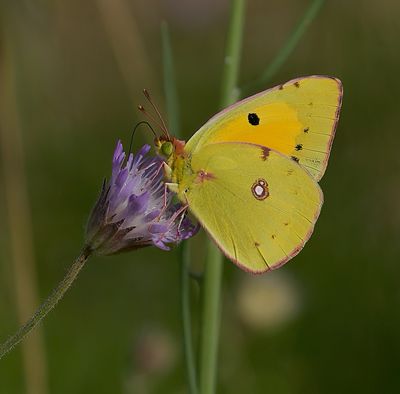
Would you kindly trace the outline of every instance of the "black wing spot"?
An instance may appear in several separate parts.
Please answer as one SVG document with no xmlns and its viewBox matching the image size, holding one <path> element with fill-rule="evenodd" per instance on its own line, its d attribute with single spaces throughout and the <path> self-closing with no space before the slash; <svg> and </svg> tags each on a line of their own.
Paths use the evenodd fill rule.
<svg viewBox="0 0 400 394">
<path fill-rule="evenodd" d="M 303 129 L 304 133 L 308 133 L 309 129 L 309 127 L 305 128 L 304 131 Z"/>
<path fill-rule="evenodd" d="M 294 85 L 296 88 L 299 88 L 300 86 L 299 82 L 295 82 Z"/>
<path fill-rule="evenodd" d="M 282 83 L 279 87 L 279 90 L 283 90 L 283 86 L 284 87 Z"/>
<path fill-rule="evenodd" d="M 259 116 L 255 113 L 249 113 L 248 116 L 248 121 L 251 125 L 255 126 L 259 125 L 260 121 L 260 120 Z"/>
<path fill-rule="evenodd" d="M 272 234 L 271 238 L 274 239 L 276 238 L 276 235 L 274 234 Z"/>
<path fill-rule="evenodd" d="M 293 160 L 298 163 L 299 163 L 299 158 L 295 156 L 291 156 L 292 160 Z"/>
<path fill-rule="evenodd" d="M 297 144 L 295 147 L 296 150 L 299 151 L 303 149 L 303 145 L 301 144 Z"/>
</svg>

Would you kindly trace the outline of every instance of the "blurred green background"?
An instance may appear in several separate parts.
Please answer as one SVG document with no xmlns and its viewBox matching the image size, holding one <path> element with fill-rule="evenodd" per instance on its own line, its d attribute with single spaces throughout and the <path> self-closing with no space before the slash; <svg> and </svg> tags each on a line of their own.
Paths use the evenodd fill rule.
<svg viewBox="0 0 400 394">
<path fill-rule="evenodd" d="M 326 200 L 313 237 L 299 256 L 279 270 L 263 276 L 251 277 L 227 261 L 224 268 L 223 305 L 219 367 L 218 393 L 400 393 L 399 240 L 400 221 L 399 140 L 400 5 L 392 0 L 338 1 L 327 1 L 286 63 L 263 89 L 301 75 L 326 74 L 340 78 L 344 85 L 343 108 L 327 173 L 321 183 Z M 1 129 L 0 192 L 0 340 L 5 339 L 59 281 L 82 246 L 84 224 L 101 184 L 102 178 L 109 175 L 112 151 L 119 137 L 127 144 L 134 123 L 141 119 L 135 105 L 142 103 L 141 88 L 148 88 L 165 114 L 160 24 L 164 20 L 169 23 L 176 67 L 183 129 L 187 138 L 217 111 L 229 1 L 130 0 L 50 1 L 2 1 L 1 6 L 0 68 Z M 168 253 L 150 248 L 128 254 L 91 260 L 67 296 L 32 337 L 0 362 L 0 394 L 129 393 L 187 393 L 182 350 L 178 260 L 176 251 Z M 269 1 L 251 0 L 247 6 L 241 80 L 245 84 L 258 76 L 274 57 L 311 2 L 291 0 Z M 201 232 L 192 242 L 195 265 L 201 270 L 205 235 Z M 198 338 L 199 291 L 193 283 L 194 338 Z M 144 132 L 135 142 L 137 147 L 151 138 Z"/>
</svg>

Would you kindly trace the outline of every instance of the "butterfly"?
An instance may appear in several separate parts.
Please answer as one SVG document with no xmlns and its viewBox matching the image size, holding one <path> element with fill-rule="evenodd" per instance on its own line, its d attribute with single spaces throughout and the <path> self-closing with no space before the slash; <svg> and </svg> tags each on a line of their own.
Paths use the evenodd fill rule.
<svg viewBox="0 0 400 394">
<path fill-rule="evenodd" d="M 312 233 L 323 203 L 323 194 L 318 184 L 326 169 L 342 103 L 342 84 L 337 78 L 315 75 L 292 80 L 238 102 L 216 114 L 206 123 L 186 143 L 166 134 L 156 139 L 156 147 L 164 159 L 168 187 L 198 220 L 226 256 L 244 270 L 254 273 L 259 273 L 278 268 L 300 252 Z"/>
</svg>

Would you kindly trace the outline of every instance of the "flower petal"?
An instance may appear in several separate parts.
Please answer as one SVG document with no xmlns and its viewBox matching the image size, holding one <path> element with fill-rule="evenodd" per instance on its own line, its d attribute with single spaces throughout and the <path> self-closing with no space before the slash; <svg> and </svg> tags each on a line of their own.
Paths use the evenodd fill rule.
<svg viewBox="0 0 400 394">
<path fill-rule="evenodd" d="M 156 209 L 148 213 L 144 218 L 144 222 L 147 223 L 153 221 L 155 219 L 160 215 L 161 211 L 160 209 Z"/>
<path fill-rule="evenodd" d="M 144 192 L 144 193 L 138 196 L 132 194 L 129 198 L 127 209 L 125 213 L 127 217 L 129 217 L 133 215 L 139 215 L 143 214 L 146 210 L 148 205 L 149 199 L 149 194 L 148 192 Z"/>
<path fill-rule="evenodd" d="M 156 223 L 152 223 L 148 228 L 150 233 L 153 234 L 160 234 L 164 233 L 168 231 L 168 225 L 166 224 Z"/>
</svg>

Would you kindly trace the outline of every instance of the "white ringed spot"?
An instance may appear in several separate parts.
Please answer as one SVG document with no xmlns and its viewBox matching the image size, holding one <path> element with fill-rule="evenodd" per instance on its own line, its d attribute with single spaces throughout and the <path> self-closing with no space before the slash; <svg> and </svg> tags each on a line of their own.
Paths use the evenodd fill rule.
<svg viewBox="0 0 400 394">
<path fill-rule="evenodd" d="M 258 200 L 262 200 L 266 199 L 269 195 L 268 183 L 267 183 L 265 179 L 260 178 L 255 181 L 251 187 L 251 190 L 254 197 Z"/>
</svg>

